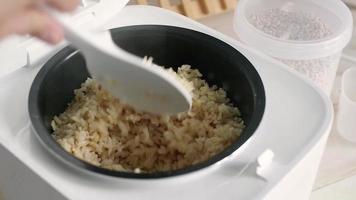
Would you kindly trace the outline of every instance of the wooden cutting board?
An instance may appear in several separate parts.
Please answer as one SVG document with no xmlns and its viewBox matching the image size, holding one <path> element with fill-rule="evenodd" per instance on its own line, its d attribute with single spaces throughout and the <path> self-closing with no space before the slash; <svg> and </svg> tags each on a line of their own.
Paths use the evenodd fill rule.
<svg viewBox="0 0 356 200">
<path fill-rule="evenodd" d="M 131 0 L 132 5 L 133 4 L 148 5 L 152 5 L 157 6 L 168 9 L 194 19 L 199 19 L 208 16 L 210 16 L 226 12 L 235 9 L 237 4 L 237 0 Z"/>
</svg>

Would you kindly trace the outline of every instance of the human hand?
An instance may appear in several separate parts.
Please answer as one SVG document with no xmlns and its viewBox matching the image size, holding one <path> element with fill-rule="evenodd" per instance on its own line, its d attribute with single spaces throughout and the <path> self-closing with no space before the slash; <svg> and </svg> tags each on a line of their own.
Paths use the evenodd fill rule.
<svg viewBox="0 0 356 200">
<path fill-rule="evenodd" d="M 64 11 L 70 11 L 75 9 L 79 5 L 79 0 L 0 0 L 0 39 L 1 39 L 11 34 L 30 34 L 39 38 L 47 42 L 54 44 L 60 42 L 63 38 L 63 32 L 62 28 L 59 23 L 48 14 L 44 11 L 40 9 L 40 5 L 46 4 L 59 10 Z"/>
</svg>

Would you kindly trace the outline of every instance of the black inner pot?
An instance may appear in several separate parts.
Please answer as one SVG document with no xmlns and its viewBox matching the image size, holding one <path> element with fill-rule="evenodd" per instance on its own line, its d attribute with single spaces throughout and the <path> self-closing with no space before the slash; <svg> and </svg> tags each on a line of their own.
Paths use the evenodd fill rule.
<svg viewBox="0 0 356 200">
<path fill-rule="evenodd" d="M 201 169 L 213 164 L 234 152 L 252 136 L 261 121 L 265 107 L 265 94 L 262 82 L 257 72 L 250 62 L 240 53 L 235 49 L 227 44 L 211 36 L 195 31 L 178 27 L 157 25 L 138 25 L 118 28 L 111 30 L 114 42 L 130 52 L 142 57 L 146 55 L 152 56 L 157 64 L 176 69 L 183 64 L 189 64 L 200 70 L 210 85 L 214 84 L 225 89 L 230 99 L 241 111 L 246 127 L 240 138 L 222 152 L 201 163 L 178 170 L 153 173 L 145 173 L 139 174 L 114 171 L 94 166 L 74 157 L 63 149 L 51 136 L 52 131 L 50 123 L 54 116 L 63 112 L 74 96 L 73 91 L 90 76 L 87 70 L 83 56 L 73 47 L 66 47 L 54 56 L 45 64 L 36 77 L 32 85 L 29 98 L 29 114 L 36 134 L 45 147 L 59 158 L 70 165 L 106 175 L 129 178 L 160 178 L 184 174 Z"/>
</svg>

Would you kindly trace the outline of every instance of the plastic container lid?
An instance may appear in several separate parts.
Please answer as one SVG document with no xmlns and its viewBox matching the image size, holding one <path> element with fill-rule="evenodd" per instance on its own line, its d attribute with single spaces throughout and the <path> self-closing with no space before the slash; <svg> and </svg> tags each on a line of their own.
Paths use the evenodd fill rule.
<svg viewBox="0 0 356 200">
<path fill-rule="evenodd" d="M 244 0 L 240 0 L 237 6 L 235 15 L 234 28 L 240 40 L 249 45 L 271 56 L 283 59 L 301 60 L 314 59 L 329 56 L 333 54 L 341 52 L 350 40 L 352 34 L 353 20 L 351 12 L 345 4 L 339 0 Z"/>
</svg>

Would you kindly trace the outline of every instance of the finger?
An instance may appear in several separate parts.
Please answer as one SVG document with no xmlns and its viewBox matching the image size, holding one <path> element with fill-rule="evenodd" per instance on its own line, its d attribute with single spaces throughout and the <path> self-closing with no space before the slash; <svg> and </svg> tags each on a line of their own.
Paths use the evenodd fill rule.
<svg viewBox="0 0 356 200">
<path fill-rule="evenodd" d="M 33 32 L 32 35 L 33 35 L 49 43 L 54 44 L 55 44 L 61 41 L 64 37 L 64 35 L 62 27 L 55 19 L 49 16 L 47 19 L 47 24 L 44 25 L 45 29 Z"/>
<path fill-rule="evenodd" d="M 71 11 L 75 9 L 79 5 L 80 1 L 78 0 L 47 0 L 48 3 L 52 6 L 60 10 L 65 11 Z"/>
<path fill-rule="evenodd" d="M 12 18 L 6 22 L 1 27 L 0 32 L 0 36 L 8 35 L 13 33 L 20 34 L 26 34 L 28 33 L 50 43 L 57 43 L 63 39 L 63 32 L 61 26 L 52 18 L 49 15 L 42 11 L 34 9 L 30 9 L 32 10 L 27 10 L 19 15 Z"/>
<path fill-rule="evenodd" d="M 0 18 L 1 22 L 2 22 L 7 19 L 11 16 L 11 17 L 16 13 L 22 12 L 23 10 L 28 8 L 28 7 L 32 6 L 36 3 L 35 0 L 0 0 L 1 3 L 0 8 Z"/>
</svg>

